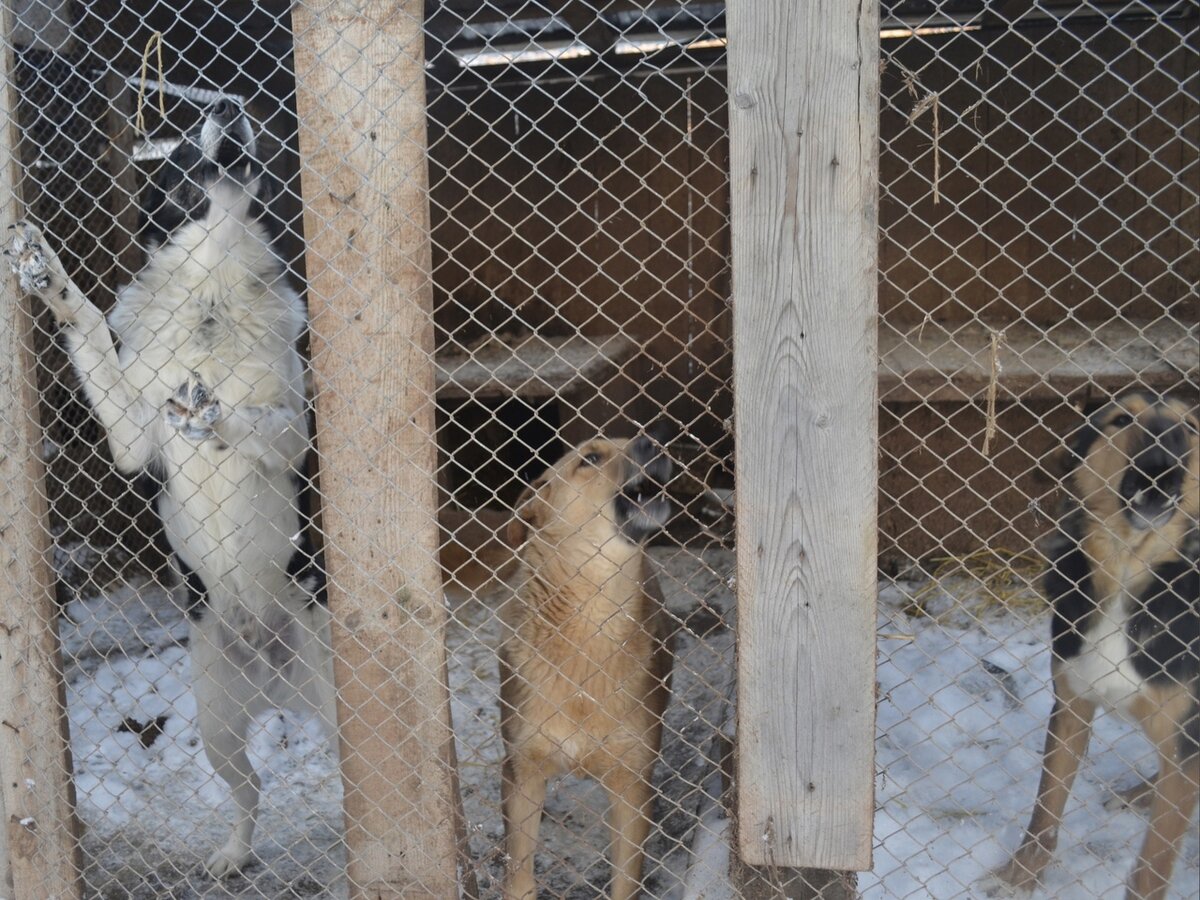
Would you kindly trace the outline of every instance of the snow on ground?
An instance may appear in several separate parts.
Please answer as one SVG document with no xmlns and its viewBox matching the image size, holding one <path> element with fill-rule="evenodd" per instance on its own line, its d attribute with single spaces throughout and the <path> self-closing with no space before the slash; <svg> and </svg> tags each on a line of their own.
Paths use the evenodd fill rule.
<svg viewBox="0 0 1200 900">
<path fill-rule="evenodd" d="M 337 771 L 316 723 L 288 713 L 263 715 L 251 744 L 252 758 L 263 780 L 263 801 L 255 847 L 264 864 L 228 885 L 216 885 L 201 872 L 201 861 L 225 839 L 233 808 L 224 783 L 215 775 L 204 754 L 196 726 L 196 705 L 191 693 L 185 617 L 171 595 L 156 584 L 143 582 L 119 587 L 106 596 L 69 602 L 61 627 L 78 812 L 84 827 L 85 876 L 90 896 L 103 898 L 296 897 L 330 896 L 329 886 L 337 883 L 341 789 Z"/>
<path fill-rule="evenodd" d="M 226 788 L 207 765 L 196 729 L 183 614 L 170 593 L 144 581 L 68 605 L 62 626 L 79 815 L 82 821 L 90 898 L 341 897 L 340 786 L 336 766 L 316 725 L 290 713 L 264 715 L 251 745 L 265 791 L 255 848 L 263 863 L 222 885 L 202 875 L 199 863 L 224 837 L 232 812 Z M 865 898 L 984 897 L 983 879 L 1017 843 L 1033 802 L 1050 702 L 1046 614 L 993 609 L 975 612 L 945 596 L 932 605 L 935 615 L 912 618 L 903 611 L 913 585 L 881 582 L 875 868 L 858 879 Z M 655 806 L 660 825 L 650 841 L 652 896 L 718 899 L 727 820 L 707 795 L 719 791 L 720 779 L 711 766 L 718 730 L 727 719 L 732 635 L 731 553 L 708 548 L 700 557 L 685 551 L 656 550 L 670 608 L 683 623 L 665 744 L 656 782 L 668 799 Z M 1102 715 L 1067 811 L 1059 850 L 1040 897 L 1118 898 L 1147 823 L 1143 810 L 1104 807 L 1118 791 L 1153 773 L 1153 753 L 1140 731 L 1113 716 Z M 496 625 L 490 604 L 459 600 L 449 637 L 450 673 L 464 804 L 476 869 L 485 896 L 493 896 L 500 867 L 499 744 L 494 647 Z M 608 869 L 602 858 L 604 797 L 595 784 L 567 777 L 550 786 L 539 871 L 555 897 L 600 897 Z M 1200 898 L 1200 849 L 1193 825 L 1176 868 L 1173 898 Z M 705 856 L 684 888 L 693 837 Z M 695 884 L 698 871 L 711 873 L 711 884 Z"/>
<path fill-rule="evenodd" d="M 877 798 L 875 868 L 858 879 L 865 898 L 975 897 L 984 895 L 983 876 L 1004 862 L 1019 841 L 1034 801 L 1046 724 L 1052 703 L 1049 681 L 1048 613 L 1031 597 L 1014 611 L 989 608 L 960 598 L 973 592 L 974 585 L 965 579 L 949 588 L 961 588 L 959 599 L 945 596 L 934 603 L 935 617 L 911 617 L 902 612 L 911 592 L 881 581 L 878 672 Z M 1046 872 L 1040 897 L 1080 900 L 1120 897 L 1147 825 L 1144 810 L 1104 808 L 1114 795 L 1155 773 L 1154 751 L 1139 729 L 1111 714 L 1097 717 L 1091 746 L 1068 804 L 1055 862 Z M 1173 897 L 1200 897 L 1200 850 L 1193 826 L 1176 866 Z"/>
</svg>

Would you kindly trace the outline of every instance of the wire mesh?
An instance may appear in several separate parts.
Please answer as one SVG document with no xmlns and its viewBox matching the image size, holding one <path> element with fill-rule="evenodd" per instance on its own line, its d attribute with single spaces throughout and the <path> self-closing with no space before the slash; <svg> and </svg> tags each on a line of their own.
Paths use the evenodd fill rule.
<svg viewBox="0 0 1200 900">
<path fill-rule="evenodd" d="M 1193 3 L 884 1 L 880 68 L 880 539 L 876 854 L 870 873 L 750 870 L 731 855 L 735 633 L 728 145 L 724 4 L 686 0 L 462 0 L 364 7 L 359 60 L 377 71 L 345 109 L 321 95 L 310 61 L 350 84 L 318 26 L 328 8 L 280 3 L 28 2 L 14 4 L 8 46 L 16 189 L 33 231 L 8 244 L 32 297 L 42 483 L 21 486 L 46 500 L 61 650 L 84 897 L 335 897 L 377 890 L 346 866 L 356 828 L 328 727 L 327 591 L 337 649 L 370 645 L 347 591 L 397 578 L 385 561 L 350 563 L 350 547 L 395 539 L 395 522 L 363 535 L 338 530 L 357 513 L 344 498 L 373 484 L 428 520 L 401 523 L 405 559 L 440 567 L 446 627 L 421 632 L 423 728 L 449 709 L 453 745 L 429 747 L 422 729 L 375 772 L 389 789 L 360 801 L 405 831 L 452 834 L 454 860 L 407 859 L 412 873 L 447 867 L 463 896 L 501 897 L 511 857 L 503 806 L 537 785 L 514 774 L 523 766 L 548 779 L 532 872 L 540 896 L 593 897 L 626 889 L 610 863 L 646 838 L 629 883 L 647 897 L 970 897 L 990 894 L 1033 809 L 1051 700 L 1050 609 L 1038 583 L 1046 564 L 1038 539 L 1058 526 L 1065 497 L 1093 501 L 1060 473 L 1061 448 L 1086 416 L 1131 387 L 1175 392 L 1194 421 L 1200 348 L 1198 21 Z M 418 390 L 436 442 L 436 461 L 403 486 L 370 480 L 385 465 L 354 447 L 409 453 L 391 416 L 355 435 L 329 428 L 335 411 L 362 398 L 338 395 L 335 377 L 373 361 L 408 293 L 360 296 L 354 282 L 376 276 L 314 241 L 336 206 L 370 225 L 403 194 L 428 205 L 427 245 L 405 243 L 406 208 L 391 233 L 338 232 L 428 273 L 423 324 L 400 338 L 406 370 L 356 373 L 405 397 Z M 1156 750 L 1141 728 L 1109 714 L 1098 719 L 1040 889 L 1046 897 L 1119 896 L 1155 819 L 1117 793 L 1156 773 Z M 389 167 L 415 131 L 390 144 L 368 124 L 403 116 L 387 99 L 424 88 L 424 165 Z M 1200 855 L 1186 767 L 1168 799 L 1183 815 L 1170 896 L 1195 897 Z M 1195 630 L 1195 434 L 1191 478 L 1180 502 L 1183 612 L 1169 627 Z M 350 149 L 363 197 L 329 178 L 309 115 L 324 118 Z M 225 842 L 251 784 L 260 798 L 250 849 Z M 429 820 L 410 796 L 449 778 L 448 824 Z M 580 607 L 563 618 L 536 603 L 553 571 Z M 377 324 L 361 357 L 329 358 L 362 317 Z M 1193 636 L 1173 683 L 1194 699 L 1198 649 Z M 608 827 L 612 797 L 631 802 L 649 782 L 625 830 Z M 29 265 L 39 244 L 62 262 L 41 284 Z M 67 279 L 112 328 L 85 326 Z M 413 874 L 411 896 L 441 896 L 445 887 Z M 332 299 L 307 288 L 332 272 L 344 285 Z M 656 637 L 673 645 L 668 678 L 657 668 Z M 267 698 L 243 684 L 249 670 L 273 681 Z M 154 446 L 132 459 L 130 425 Z M 608 734 L 608 769 L 586 753 Z M 339 667 L 339 688 L 366 683 Z M 630 762 L 653 743 L 652 768 Z"/>
</svg>

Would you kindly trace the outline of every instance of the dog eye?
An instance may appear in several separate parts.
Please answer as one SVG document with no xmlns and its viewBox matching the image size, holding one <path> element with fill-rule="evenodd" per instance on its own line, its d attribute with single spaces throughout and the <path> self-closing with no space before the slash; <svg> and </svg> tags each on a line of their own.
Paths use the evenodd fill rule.
<svg viewBox="0 0 1200 900">
<path fill-rule="evenodd" d="M 1113 419 L 1110 423 L 1111 426 L 1119 428 L 1124 428 L 1133 423 L 1133 417 L 1128 414 L 1122 414 Z"/>
<path fill-rule="evenodd" d="M 589 466 L 594 466 L 601 462 L 603 458 L 602 454 L 598 452 L 592 452 L 582 456 L 582 462 Z"/>
</svg>

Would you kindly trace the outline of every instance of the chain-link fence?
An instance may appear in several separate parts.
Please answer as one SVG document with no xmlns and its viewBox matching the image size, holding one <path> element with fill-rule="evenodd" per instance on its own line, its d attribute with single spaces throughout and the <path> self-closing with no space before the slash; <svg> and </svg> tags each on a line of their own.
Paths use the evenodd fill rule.
<svg viewBox="0 0 1200 900">
<path fill-rule="evenodd" d="M 1034 807 L 1051 698 L 1050 611 L 1037 583 L 1045 562 L 1034 542 L 1059 520 L 1063 442 L 1091 412 L 1130 387 L 1175 392 L 1195 424 L 1200 315 L 1200 71 L 1195 4 L 884 0 L 881 18 L 879 330 L 880 570 L 875 868 L 854 877 L 740 865 L 733 846 L 735 592 L 729 148 L 725 4 L 687 0 L 445 0 L 354 8 L 275 2 L 161 4 L 24 0 L 9 10 L 11 166 L 25 226 L 7 244 L 37 326 L 20 336 L 15 275 L 4 326 L 37 366 L 6 368 L 5 456 L 33 443 L 46 473 L 19 467 L 2 497 L 13 524 L 45 502 L 57 591 L 41 622 L 60 639 L 76 824 L 26 815 L 12 755 L 0 756 L 7 856 L 28 897 L 59 897 L 62 881 L 32 881 L 29 847 L 55 834 L 79 856 L 86 897 L 502 896 L 580 897 L 985 896 Z M 1111 715 L 1098 720 L 1041 887 L 1047 897 L 1119 896 L 1146 833 L 1164 825 L 1118 792 L 1156 774 L 1156 750 L 1141 729 Z M 1156 527 L 1185 563 L 1173 633 L 1187 646 L 1170 679 L 1196 702 L 1196 550 L 1176 520 Z M 1168 799 L 1184 815 L 1170 896 L 1195 897 L 1200 858 L 1187 755 Z M 39 536 L 9 531 L 9 578 L 28 601 Z M 47 728 L 21 744 L 56 746 L 56 718 L 6 706 L 0 728 Z M 1195 530 L 1195 436 L 1177 514 Z M 328 739 L 335 681 L 342 706 L 341 745 Z M 28 387 L 36 387 L 35 424 L 17 414 Z M 43 653 L 19 636 L 0 648 Z"/>
</svg>

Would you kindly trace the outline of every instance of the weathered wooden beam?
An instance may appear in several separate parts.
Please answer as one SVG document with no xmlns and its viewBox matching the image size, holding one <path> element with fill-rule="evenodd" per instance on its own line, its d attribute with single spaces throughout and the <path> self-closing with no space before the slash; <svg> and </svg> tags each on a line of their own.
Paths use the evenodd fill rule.
<svg viewBox="0 0 1200 900">
<path fill-rule="evenodd" d="M 444 634 L 446 616 L 437 557 L 433 334 L 421 0 L 358 2 L 315 0 L 295 6 L 293 18 L 300 141 L 323 511 L 335 655 L 351 895 L 369 898 L 457 897 L 459 849 Z"/>
<path fill-rule="evenodd" d="M 827 0 L 732 0 L 728 3 L 731 185 L 739 605 L 738 794 L 739 847 L 744 862 L 775 867 L 867 869 L 871 862 L 874 765 L 877 429 L 877 252 L 878 4 Z"/>
<path fill-rule="evenodd" d="M 33 339 L 35 325 L 29 304 L 5 266 L 0 278 L 0 897 L 79 897 L 78 835 L 68 746 L 64 689 L 56 628 L 59 612 L 55 601 L 46 500 L 43 486 L 44 466 L 35 450 L 41 445 Z M 18 189 L 22 175 L 18 151 L 12 18 L 7 3 L 0 8 L 0 34 L 5 35 L 5 86 L 0 91 L 0 233 L 22 213 Z"/>
</svg>

